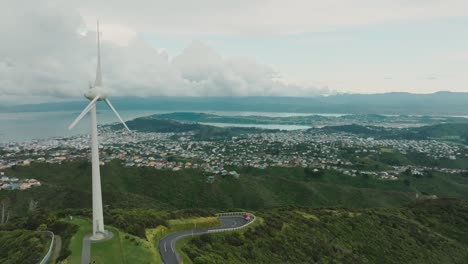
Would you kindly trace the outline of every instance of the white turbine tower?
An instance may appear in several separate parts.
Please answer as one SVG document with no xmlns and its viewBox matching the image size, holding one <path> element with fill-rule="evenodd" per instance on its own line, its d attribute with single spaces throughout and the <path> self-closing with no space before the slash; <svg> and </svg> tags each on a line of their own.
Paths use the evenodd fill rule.
<svg viewBox="0 0 468 264">
<path fill-rule="evenodd" d="M 67 129 L 71 129 L 90 111 L 91 123 L 91 143 L 92 165 L 92 189 L 93 211 L 93 233 L 91 239 L 94 240 L 100 240 L 106 238 L 108 233 L 105 231 L 104 226 L 102 199 L 100 173 L 100 166 L 98 142 L 97 126 L 96 105 L 98 101 L 104 101 L 110 108 L 128 131 L 130 132 L 130 130 L 107 98 L 108 93 L 106 88 L 102 86 L 101 65 L 100 50 L 99 21 L 97 24 L 97 64 L 96 77 L 94 86 L 90 85 L 89 90 L 83 95 L 91 101 L 81 113 Z"/>
</svg>

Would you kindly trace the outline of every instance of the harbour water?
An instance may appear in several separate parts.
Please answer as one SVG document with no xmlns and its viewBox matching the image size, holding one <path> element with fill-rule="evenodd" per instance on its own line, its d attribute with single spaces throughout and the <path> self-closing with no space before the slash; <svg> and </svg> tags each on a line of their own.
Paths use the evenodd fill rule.
<svg viewBox="0 0 468 264">
<path fill-rule="evenodd" d="M 76 111 L 62 112 L 28 112 L 0 113 L 0 143 L 31 140 L 32 139 L 39 139 L 69 136 L 80 134 L 88 133 L 90 121 L 88 115 L 71 131 L 67 129 L 70 124 L 80 113 Z M 203 111 L 206 113 L 221 115 L 238 116 L 245 116 L 252 115 L 278 117 L 308 115 L 338 116 L 342 114 L 316 114 L 282 113 L 260 112 L 229 112 Z M 211 123 L 210 125 L 220 126 L 257 127 L 267 129 L 279 129 L 284 130 L 307 129 L 307 126 L 289 125 L 277 125 L 273 124 L 269 125 L 248 124 L 231 124 Z M 132 110 L 130 111 L 118 111 L 125 121 L 136 118 L 156 114 L 168 113 L 168 111 L 144 111 Z M 98 110 L 98 120 L 99 124 L 106 124 L 118 122 L 117 118 L 111 111 L 103 110 Z"/>
</svg>

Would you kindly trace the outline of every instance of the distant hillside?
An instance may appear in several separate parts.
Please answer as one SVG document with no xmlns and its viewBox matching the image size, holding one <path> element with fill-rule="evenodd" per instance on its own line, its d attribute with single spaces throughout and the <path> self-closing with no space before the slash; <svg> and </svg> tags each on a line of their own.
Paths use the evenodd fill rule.
<svg viewBox="0 0 468 264">
<path fill-rule="evenodd" d="M 264 130 L 256 128 L 243 128 L 239 127 L 225 128 L 206 125 L 188 122 L 181 122 L 164 119 L 158 119 L 150 117 L 143 117 L 128 121 L 126 123 L 131 130 L 142 132 L 157 132 L 161 133 L 180 132 L 193 132 L 194 134 L 193 139 L 198 140 L 219 140 L 232 139 L 232 137 L 240 137 L 248 133 L 252 133 L 263 132 Z M 108 126 L 114 129 L 122 129 L 122 125 L 117 123 Z M 276 130 L 268 130 L 268 132 L 272 133 L 276 132 Z"/>
<path fill-rule="evenodd" d="M 317 113 L 378 114 L 410 114 L 433 115 L 468 115 L 468 93 L 439 92 L 431 94 L 390 93 L 382 94 L 343 94 L 331 96 L 303 97 L 152 97 L 148 98 L 126 97 L 113 97 L 112 101 L 118 110 L 192 111 L 239 111 L 262 112 L 286 112 Z M 77 98 L 76 102 L 38 104 L 4 107 L 0 108 L 1 112 L 22 111 L 80 111 L 88 103 Z M 97 108 L 106 108 L 103 104 Z"/>
<path fill-rule="evenodd" d="M 395 115 L 365 114 L 330 115 L 331 116 L 318 114 L 302 115 L 273 116 L 257 115 L 254 113 L 250 115 L 223 115 L 203 113 L 193 112 L 175 112 L 171 113 L 151 115 L 153 118 L 158 119 L 182 121 L 182 122 L 213 123 L 244 124 L 264 124 L 287 125 L 298 125 L 315 127 L 326 126 L 332 124 L 364 124 L 368 125 L 397 127 L 402 126 L 415 126 L 430 125 L 444 123 L 468 123 L 468 118 L 458 117 L 432 116 L 408 115 Z"/>
<path fill-rule="evenodd" d="M 409 139 L 420 140 L 437 139 L 454 141 L 468 144 L 468 124 L 464 123 L 458 124 L 457 122 L 452 124 L 438 124 L 429 126 L 425 126 L 413 128 L 405 128 L 401 129 L 393 128 L 388 128 L 373 126 L 352 125 L 332 126 L 325 127 L 321 129 L 322 131 L 345 132 L 360 135 L 366 137 L 394 139 Z"/>
<path fill-rule="evenodd" d="M 248 115 L 250 116 L 228 116 L 211 114 L 191 112 L 175 112 L 173 113 L 152 115 L 155 118 L 173 120 L 190 122 L 209 123 L 218 123 L 241 124 L 284 124 L 309 125 L 314 122 L 319 121 L 326 121 L 332 118 L 317 115 L 303 116 L 272 117 L 266 116 Z"/>
<path fill-rule="evenodd" d="M 201 130 L 204 126 L 199 124 L 191 123 L 183 123 L 171 120 L 156 119 L 148 117 L 138 118 L 126 122 L 127 126 L 132 130 L 143 132 L 158 132 L 162 133 L 173 132 L 180 132 L 197 131 Z M 121 124 L 114 124 L 110 126 L 116 129 L 120 129 L 122 128 Z"/>
</svg>

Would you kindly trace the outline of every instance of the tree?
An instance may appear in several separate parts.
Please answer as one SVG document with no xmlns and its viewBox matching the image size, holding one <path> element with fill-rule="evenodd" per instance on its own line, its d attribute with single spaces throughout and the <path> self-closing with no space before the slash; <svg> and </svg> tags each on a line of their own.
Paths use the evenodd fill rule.
<svg viewBox="0 0 468 264">
<path fill-rule="evenodd" d="M 48 228 L 46 224 L 40 224 L 36 230 L 39 231 L 46 231 Z"/>
<path fill-rule="evenodd" d="M 410 182 L 407 178 L 406 180 L 405 178 L 404 183 L 406 186 L 410 186 Z"/>
<path fill-rule="evenodd" d="M 36 211 L 38 207 L 38 202 L 33 200 L 32 198 L 29 203 L 28 209 L 29 213 L 33 213 L 36 212 Z"/>
<path fill-rule="evenodd" d="M 4 224 L 8 223 L 9 217 L 10 215 L 8 209 L 10 202 L 8 198 L 4 198 L 6 199 L 2 200 L 1 205 L 2 209 L 1 210 L 1 214 L 0 225 L 4 225 Z"/>
</svg>

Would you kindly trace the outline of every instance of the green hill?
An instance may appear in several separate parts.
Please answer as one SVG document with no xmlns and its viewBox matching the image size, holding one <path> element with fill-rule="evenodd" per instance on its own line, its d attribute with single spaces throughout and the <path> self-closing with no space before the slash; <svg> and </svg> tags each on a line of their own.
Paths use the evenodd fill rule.
<svg viewBox="0 0 468 264">
<path fill-rule="evenodd" d="M 168 220 L 190 216 L 209 216 L 216 212 L 231 210 L 248 210 L 263 218 L 264 224 L 242 234 L 222 234 L 198 237 L 187 245 L 185 251 L 195 263 L 308 263 L 311 258 L 318 263 L 357 263 L 459 263 L 468 256 L 466 250 L 468 242 L 464 236 L 468 230 L 468 215 L 467 202 L 462 200 L 442 200 L 429 201 L 417 199 L 415 193 L 434 194 L 441 198 L 448 197 L 468 199 L 468 178 L 457 174 L 432 173 L 427 176 L 417 177 L 407 176 L 395 181 L 385 181 L 363 176 L 352 177 L 328 170 L 316 173 L 308 169 L 271 167 L 266 169 L 228 167 L 240 173 L 240 178 L 216 176 L 212 184 L 206 182 L 208 174 L 198 170 L 167 171 L 144 167 L 124 167 L 118 162 L 111 162 L 101 167 L 104 211 L 107 224 L 114 226 L 125 232 L 144 238 L 146 229 L 166 225 Z M 58 164 L 34 163 L 30 166 L 14 167 L 6 172 L 12 176 L 36 178 L 42 182 L 43 186 L 22 191 L 0 191 L 0 201 L 8 196 L 12 219 L 5 228 L 12 230 L 19 227 L 34 230 L 43 223 L 62 236 L 65 245 L 69 245 L 71 236 L 77 230 L 60 222 L 58 218 L 76 215 L 90 216 L 91 198 L 90 163 L 83 161 Z M 31 199 L 37 203 L 39 212 L 29 211 Z M 65 258 L 70 252 L 65 251 L 60 254 Z"/>
<path fill-rule="evenodd" d="M 411 177 L 389 182 L 362 176 L 352 177 L 332 171 L 324 171 L 319 175 L 315 175 L 307 169 L 299 168 L 284 168 L 274 167 L 263 170 L 251 168 L 232 168 L 240 173 L 240 178 L 216 176 L 214 183 L 206 183 L 206 179 L 209 174 L 198 170 L 187 170 L 176 171 L 158 170 L 148 167 L 125 167 L 118 162 L 113 162 L 101 167 L 103 196 L 104 202 L 111 208 L 149 208 L 167 210 L 190 208 L 211 208 L 222 210 L 239 208 L 254 209 L 282 206 L 310 206 L 314 207 L 333 206 L 358 208 L 367 207 L 395 207 L 415 199 L 415 192 L 424 192 L 444 197 L 468 198 L 468 178 L 458 175 L 432 173 L 430 177 L 415 178 Z M 43 182 L 43 186 L 19 192 L 9 191 L 1 191 L 0 197 L 7 196 L 17 204 L 18 213 L 27 207 L 30 199 L 38 200 L 40 206 L 51 209 L 78 208 L 89 208 L 91 204 L 91 191 L 90 163 L 82 161 L 59 164 L 45 164 L 39 163 L 12 169 L 7 173 L 12 176 L 35 178 Z"/>
<path fill-rule="evenodd" d="M 183 251 L 190 257 L 194 264 L 275 263 L 367 263 L 425 263 L 465 263 L 468 258 L 468 241 L 465 235 L 468 230 L 468 205 L 467 201 L 447 200 L 435 200 L 415 203 L 405 207 L 396 209 L 379 209 L 357 210 L 335 209 L 285 208 L 261 210 L 256 213 L 263 218 L 264 223 L 241 234 L 237 233 L 206 235 L 193 239 L 183 247 Z"/>
<path fill-rule="evenodd" d="M 225 128 L 199 124 L 188 121 L 182 122 L 166 119 L 159 119 L 152 117 L 144 117 L 138 118 L 126 122 L 127 126 L 132 130 L 142 132 L 174 133 L 186 132 L 190 132 L 194 133 L 193 140 L 229 140 L 233 137 L 241 137 L 248 133 L 264 132 L 265 130 L 256 128 L 240 127 Z M 113 129 L 122 129 L 121 124 L 114 124 L 108 126 Z M 268 130 L 268 132 L 277 132 L 274 130 Z"/>
<path fill-rule="evenodd" d="M 172 120 L 156 119 L 149 117 L 144 117 L 142 118 L 137 118 L 126 122 L 127 126 L 132 130 L 143 132 L 158 132 L 162 133 L 175 132 L 183 132 L 196 131 L 200 130 L 203 126 L 198 124 L 190 123 L 182 123 Z M 110 126 L 115 129 L 121 129 L 121 124 L 115 124 Z"/>
<path fill-rule="evenodd" d="M 329 126 L 322 128 L 321 131 L 340 132 L 345 132 L 355 134 L 366 137 L 371 137 L 385 139 L 398 139 L 421 140 L 437 139 L 442 140 L 449 140 L 468 144 L 468 124 L 464 123 L 445 123 L 443 124 L 438 124 L 434 125 L 410 128 L 404 128 L 400 129 L 396 128 L 388 128 L 375 126 L 351 125 Z"/>
</svg>

